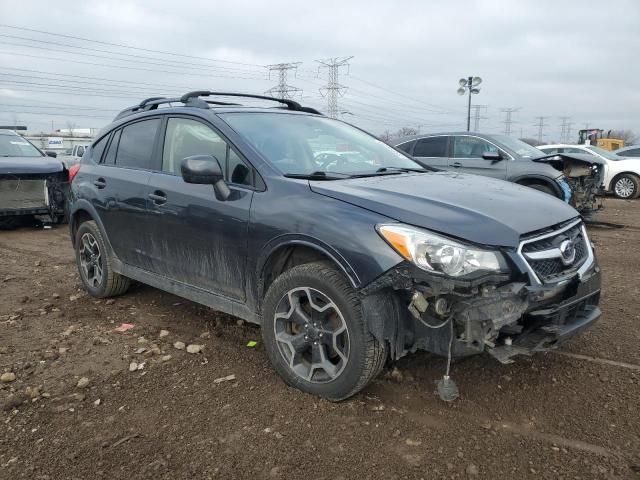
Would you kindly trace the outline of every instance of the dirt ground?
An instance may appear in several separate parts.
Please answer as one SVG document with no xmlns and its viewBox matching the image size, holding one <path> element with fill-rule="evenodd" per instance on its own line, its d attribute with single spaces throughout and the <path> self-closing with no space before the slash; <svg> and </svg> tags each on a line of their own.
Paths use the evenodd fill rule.
<svg viewBox="0 0 640 480">
<path fill-rule="evenodd" d="M 591 228 L 604 274 L 603 317 L 591 330 L 556 352 L 540 354 L 505 367 L 485 355 L 455 363 L 452 372 L 462 397 L 450 405 L 436 397 L 434 382 L 443 375 L 445 360 L 421 353 L 404 359 L 352 399 L 335 405 L 288 388 L 271 369 L 263 349 L 258 328 L 146 286 L 137 286 L 124 296 L 107 302 L 86 296 L 80 287 L 66 225 L 50 230 L 28 228 L 0 234 L 0 373 L 9 373 L 0 384 L 0 479 L 60 479 L 305 478 L 309 479 L 518 478 L 640 478 L 640 201 L 607 200 L 602 219 L 628 225 L 622 230 Z M 173 347 L 177 341 L 204 346 L 199 354 Z M 121 334 L 114 329 L 127 322 L 135 327 Z M 251 339 L 258 342 L 255 348 L 246 347 Z"/>
</svg>

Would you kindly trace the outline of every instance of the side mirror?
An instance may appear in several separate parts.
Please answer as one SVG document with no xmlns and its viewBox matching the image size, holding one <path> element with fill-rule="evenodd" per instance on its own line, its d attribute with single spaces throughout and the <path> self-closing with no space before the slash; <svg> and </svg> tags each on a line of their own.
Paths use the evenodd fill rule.
<svg viewBox="0 0 640 480">
<path fill-rule="evenodd" d="M 502 155 L 498 152 L 493 152 L 487 151 L 482 154 L 482 158 L 486 160 L 489 160 L 493 162 L 498 162 L 502 160 Z"/>
<path fill-rule="evenodd" d="M 231 193 L 223 178 L 224 176 L 219 162 L 216 157 L 209 155 L 195 155 L 183 159 L 181 163 L 181 173 L 183 178 L 186 183 L 199 184 L 209 184 L 213 185 L 216 196 L 219 200 L 225 200 L 229 197 Z"/>
<path fill-rule="evenodd" d="M 57 153 L 52 151 L 45 151 L 45 154 L 50 157 L 55 158 L 57 157 Z"/>
</svg>

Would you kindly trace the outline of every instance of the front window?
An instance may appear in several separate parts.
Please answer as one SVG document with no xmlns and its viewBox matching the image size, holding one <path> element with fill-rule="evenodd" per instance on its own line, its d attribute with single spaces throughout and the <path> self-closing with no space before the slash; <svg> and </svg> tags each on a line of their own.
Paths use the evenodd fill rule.
<svg viewBox="0 0 640 480">
<path fill-rule="evenodd" d="M 620 160 L 621 158 L 613 153 L 596 146 L 588 145 L 590 146 L 586 146 L 587 149 L 608 160 Z"/>
<path fill-rule="evenodd" d="M 477 137 L 467 136 L 456 136 L 454 140 L 453 158 L 483 158 L 483 154 L 487 152 L 499 152 L 498 148 L 486 141 Z"/>
<path fill-rule="evenodd" d="M 542 151 L 520 140 L 504 135 L 493 135 L 492 137 L 497 142 L 503 145 L 517 154 L 522 157 L 534 159 L 539 158 L 545 155 Z"/>
<path fill-rule="evenodd" d="M 0 157 L 41 157 L 42 155 L 40 151 L 28 141 L 17 135 L 0 135 Z"/>
<path fill-rule="evenodd" d="M 305 115 L 277 113 L 235 112 L 220 115 L 228 124 L 248 141 L 275 166 L 285 174 L 311 175 L 319 173 L 338 173 L 352 175 L 374 173 L 383 169 L 422 169 L 422 167 L 409 158 L 377 139 L 348 124 L 328 118 Z"/>
</svg>

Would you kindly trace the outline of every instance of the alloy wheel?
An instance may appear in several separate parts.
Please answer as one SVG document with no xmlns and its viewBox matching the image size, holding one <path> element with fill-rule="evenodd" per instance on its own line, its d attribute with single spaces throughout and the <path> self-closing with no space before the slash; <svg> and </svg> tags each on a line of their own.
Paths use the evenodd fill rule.
<svg viewBox="0 0 640 480">
<path fill-rule="evenodd" d="M 81 270 L 85 280 L 88 285 L 94 288 L 98 288 L 101 285 L 103 277 L 103 264 L 102 255 L 100 251 L 99 245 L 95 237 L 90 233 L 84 233 L 81 238 L 80 242 L 79 253 Z"/>
<path fill-rule="evenodd" d="M 619 197 L 624 198 L 628 198 L 632 197 L 635 192 L 636 187 L 634 183 L 630 178 L 626 177 L 622 177 L 616 181 L 615 188 L 615 192 Z"/>
<path fill-rule="evenodd" d="M 274 318 L 274 332 L 279 351 L 293 372 L 299 377 L 311 383 L 327 383 L 337 378 L 343 371 L 348 361 L 350 349 L 349 333 L 345 319 L 334 302 L 325 294 L 315 289 L 306 286 L 289 290 L 279 301 Z"/>
</svg>

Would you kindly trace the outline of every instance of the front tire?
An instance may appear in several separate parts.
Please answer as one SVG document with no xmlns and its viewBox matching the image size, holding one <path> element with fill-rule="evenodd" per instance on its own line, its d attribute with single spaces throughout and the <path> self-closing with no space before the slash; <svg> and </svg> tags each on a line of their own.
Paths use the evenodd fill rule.
<svg viewBox="0 0 640 480">
<path fill-rule="evenodd" d="M 81 224 L 76 232 L 75 243 L 76 261 L 83 285 L 89 294 L 98 298 L 117 296 L 126 292 L 130 284 L 130 279 L 115 272 L 112 267 L 112 262 L 100 230 L 95 221 L 88 221 Z"/>
<path fill-rule="evenodd" d="M 640 193 L 640 179 L 638 176 L 631 174 L 622 174 L 614 179 L 612 189 L 615 196 L 622 199 L 633 199 L 638 197 Z"/>
<path fill-rule="evenodd" d="M 364 388 L 379 372 L 386 358 L 385 347 L 371 335 L 362 316 L 359 297 L 343 274 L 326 261 L 296 266 L 279 276 L 269 288 L 264 300 L 262 331 L 266 351 L 274 368 L 287 384 L 308 393 L 336 401 L 346 399 Z"/>
</svg>

